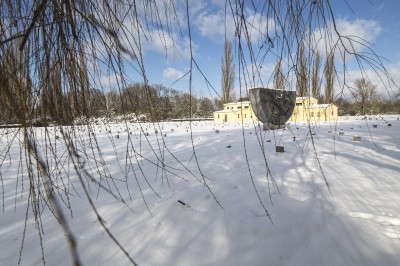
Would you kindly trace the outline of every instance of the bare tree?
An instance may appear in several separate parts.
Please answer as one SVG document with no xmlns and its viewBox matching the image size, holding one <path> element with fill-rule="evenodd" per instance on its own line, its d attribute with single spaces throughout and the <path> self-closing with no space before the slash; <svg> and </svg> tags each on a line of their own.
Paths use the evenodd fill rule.
<svg viewBox="0 0 400 266">
<path fill-rule="evenodd" d="M 235 65 L 233 60 L 232 45 L 228 40 L 225 40 L 223 57 L 221 59 L 221 70 L 222 78 L 221 76 L 222 95 L 222 99 L 223 103 L 228 103 L 234 100 L 234 96 L 233 92 L 235 77 Z"/>
<path fill-rule="evenodd" d="M 355 89 L 354 87 L 354 92 L 355 98 L 360 107 L 360 111 L 362 115 L 366 114 L 367 109 L 371 112 L 373 111 L 371 109 L 373 104 L 377 99 L 377 93 L 376 91 L 377 85 L 372 83 L 373 82 L 369 81 L 365 78 L 359 78 L 361 79 L 357 79 L 354 83 Z"/>
<path fill-rule="evenodd" d="M 306 53 L 304 44 L 300 44 L 299 50 L 297 55 L 296 76 L 296 87 L 297 95 L 301 97 L 305 97 L 305 96 L 309 95 L 308 89 L 309 87 L 309 81 L 308 58 L 307 58 L 305 53 Z"/>
<path fill-rule="evenodd" d="M 187 118 L 189 118 L 197 116 L 198 108 L 198 101 L 195 96 L 188 93 L 183 93 L 180 97 L 180 105 L 179 105 L 182 112 L 181 116 Z"/>
<path fill-rule="evenodd" d="M 116 89 L 112 89 L 106 93 L 105 96 L 107 114 L 111 115 L 114 113 L 119 113 L 119 111 L 121 108 L 121 101 L 118 93 Z"/>
<path fill-rule="evenodd" d="M 284 77 L 282 70 L 282 60 L 280 59 L 278 59 L 278 61 L 276 64 L 274 71 L 274 85 L 275 89 L 282 90 L 286 89 L 285 88 L 285 84 Z"/>
<path fill-rule="evenodd" d="M 325 102 L 328 103 L 333 103 L 334 97 L 334 84 L 335 74 L 334 57 L 334 53 L 332 50 L 327 56 L 324 70 L 325 82 Z"/>
<path fill-rule="evenodd" d="M 102 91 L 98 89 L 92 89 L 89 91 L 90 111 L 91 116 L 98 117 L 107 114 L 106 99 L 105 95 L 104 95 L 103 91 Z"/>
<path fill-rule="evenodd" d="M 31 80 L 27 73 L 29 70 L 26 66 L 29 59 L 29 54 L 25 51 L 20 51 L 18 48 L 17 43 L 15 43 L 2 49 L 2 52 L 0 64 L 0 88 L 2 96 L 1 101 L 5 108 L 1 110 L 8 116 L 8 119 L 15 120 L 24 125 L 29 125 L 32 119 L 34 111 L 31 106 L 34 106 L 34 93 Z"/>
<path fill-rule="evenodd" d="M 213 102 L 210 99 L 206 97 L 201 97 L 199 101 L 199 110 L 198 110 L 200 115 L 204 117 L 207 117 L 212 116 L 212 112 L 216 110 L 215 109 Z"/>
<path fill-rule="evenodd" d="M 311 96 L 317 99 L 319 99 L 321 95 L 321 91 L 320 74 L 320 70 L 322 59 L 320 53 L 317 51 L 313 57 L 313 64 L 311 80 Z"/>
</svg>

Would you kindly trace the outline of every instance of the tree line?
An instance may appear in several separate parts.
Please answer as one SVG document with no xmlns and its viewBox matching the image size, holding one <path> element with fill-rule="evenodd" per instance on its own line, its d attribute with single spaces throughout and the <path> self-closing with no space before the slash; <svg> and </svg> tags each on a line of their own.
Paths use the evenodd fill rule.
<svg viewBox="0 0 400 266">
<path fill-rule="evenodd" d="M 159 84 L 155 85 L 148 85 L 141 83 L 134 83 L 118 91 L 114 89 L 106 93 L 96 90 L 96 93 L 92 93 L 91 103 L 97 106 L 93 111 L 92 116 L 104 116 L 121 115 L 130 113 L 134 113 L 138 116 L 144 117 L 149 121 L 155 122 L 181 118 L 196 117 L 207 117 L 212 116 L 212 112 L 217 110 L 219 101 L 216 99 L 212 100 L 207 97 L 196 97 L 195 95 L 169 88 Z"/>
<path fill-rule="evenodd" d="M 352 95 L 350 99 L 342 97 L 338 99 L 334 100 L 334 102 L 339 108 L 339 115 L 365 115 L 388 114 L 400 114 L 400 91 L 392 98 L 388 98 L 378 93 L 377 89 L 378 85 L 373 83 L 365 78 L 356 79 L 353 85 L 350 89 Z"/>
<path fill-rule="evenodd" d="M 88 89 L 88 101 L 86 114 L 80 113 L 72 115 L 74 95 L 70 92 L 61 92 L 57 94 L 53 93 L 53 90 L 41 90 L 39 95 L 32 94 L 26 97 L 34 108 L 26 114 L 27 120 L 36 125 L 45 125 L 50 122 L 63 125 L 68 125 L 73 123 L 76 118 L 88 117 L 110 117 L 131 114 L 135 114 L 137 118 L 146 121 L 156 122 L 182 118 L 197 117 L 210 117 L 214 111 L 219 109 L 222 105 L 219 99 L 211 99 L 207 97 L 197 97 L 188 93 L 165 87 L 162 85 L 148 85 L 141 83 L 135 83 L 121 89 L 112 89 L 106 92 L 96 88 Z M 5 124 L 10 123 L 15 124 L 20 123 L 18 115 L 18 106 L 8 101 L 6 97 L 1 97 L 4 91 L 0 91 L 0 97 L 4 111 L 0 113 L 0 123 Z M 53 88 L 57 88 L 57 84 L 53 84 Z M 29 93 L 36 90 L 29 90 Z"/>
</svg>

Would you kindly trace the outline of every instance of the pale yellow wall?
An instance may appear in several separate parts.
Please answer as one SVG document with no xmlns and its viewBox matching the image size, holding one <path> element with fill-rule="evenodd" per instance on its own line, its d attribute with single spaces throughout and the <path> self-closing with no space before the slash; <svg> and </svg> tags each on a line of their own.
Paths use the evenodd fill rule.
<svg viewBox="0 0 400 266">
<path fill-rule="evenodd" d="M 318 104 L 318 100 L 316 98 L 310 97 L 297 97 L 296 100 L 296 104 L 292 115 L 289 119 L 289 121 L 296 121 L 294 122 L 301 121 L 305 121 L 309 119 L 309 115 L 307 111 L 307 107 L 311 105 L 315 105 Z"/>
<path fill-rule="evenodd" d="M 239 102 L 224 104 L 223 110 L 217 111 L 213 113 L 214 119 L 214 121 L 218 123 L 225 122 L 249 122 L 255 120 L 257 120 L 251 107 L 250 102 L 245 101 L 247 102 Z"/>
<path fill-rule="evenodd" d="M 338 110 L 337 106 L 330 104 L 330 105 L 326 107 L 322 107 L 310 108 L 306 111 L 309 115 L 310 120 L 315 121 L 325 121 L 334 120 L 338 119 Z"/>
</svg>

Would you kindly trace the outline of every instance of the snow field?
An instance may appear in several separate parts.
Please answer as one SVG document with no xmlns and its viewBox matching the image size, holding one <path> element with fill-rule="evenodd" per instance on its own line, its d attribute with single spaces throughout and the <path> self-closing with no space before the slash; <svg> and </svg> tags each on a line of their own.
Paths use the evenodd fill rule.
<svg viewBox="0 0 400 266">
<path fill-rule="evenodd" d="M 77 128 L 69 133 L 80 154 L 79 166 L 97 180 L 97 184 L 84 177 L 84 182 L 96 207 L 107 227 L 139 265 L 400 265 L 400 123 L 394 115 L 364 120 L 358 117 L 309 125 L 303 122 L 289 124 L 285 130 L 263 131 L 253 124 L 231 124 L 219 125 L 212 122 L 141 124 L 111 124 Z M 46 265 L 71 265 L 71 260 L 67 242 L 60 226 L 42 200 L 40 207 L 43 234 L 39 235 L 32 211 L 28 206 L 29 186 L 24 150 L 21 154 L 22 134 L 14 129 L 1 129 L 1 170 L 4 210 L 0 215 L 0 265 L 17 265 L 24 229 L 24 217 L 28 214 L 21 265 L 42 265 L 41 236 Z M 37 128 L 34 132 L 41 155 L 46 158 L 54 182 L 60 189 L 57 193 L 78 244 L 80 258 L 84 265 L 127 265 L 129 261 L 105 233 L 90 206 L 68 156 L 67 139 L 55 128 Z M 285 146 L 285 153 L 275 153 L 275 145 Z M 268 214 L 264 210 L 254 190 L 252 179 Z M 353 135 L 361 136 L 361 141 L 353 141 Z M 125 200 L 126 205 L 116 198 Z M 344 135 L 337 134 L 343 129 Z M 212 193 L 204 184 L 205 180 Z"/>
</svg>

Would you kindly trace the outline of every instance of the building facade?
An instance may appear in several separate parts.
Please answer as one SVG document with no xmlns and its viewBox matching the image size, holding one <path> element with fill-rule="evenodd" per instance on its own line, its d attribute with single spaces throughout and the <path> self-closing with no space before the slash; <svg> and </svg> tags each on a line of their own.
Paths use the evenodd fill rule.
<svg viewBox="0 0 400 266">
<path fill-rule="evenodd" d="M 258 121 L 251 107 L 251 105 L 249 101 L 244 101 L 242 102 L 236 102 L 224 104 L 223 110 L 220 110 L 213 113 L 214 121 L 215 122 L 219 123 L 226 122 L 245 122 Z"/>
<path fill-rule="evenodd" d="M 338 119 L 338 110 L 337 106 L 330 104 L 319 104 L 317 99 L 310 97 L 296 97 L 296 104 L 292 115 L 287 122 L 315 121 L 316 122 L 321 121 L 325 121 L 334 120 Z M 223 110 L 220 110 L 213 113 L 214 122 L 218 123 L 227 122 L 257 122 L 258 120 L 253 111 L 251 105 L 249 101 L 245 101 L 243 102 L 238 102 L 228 103 L 223 105 Z"/>
</svg>

